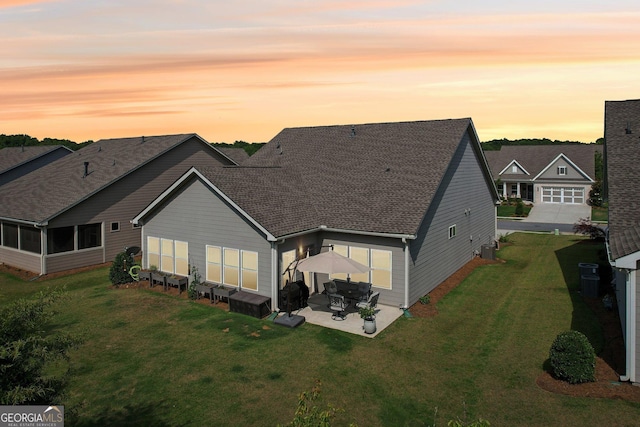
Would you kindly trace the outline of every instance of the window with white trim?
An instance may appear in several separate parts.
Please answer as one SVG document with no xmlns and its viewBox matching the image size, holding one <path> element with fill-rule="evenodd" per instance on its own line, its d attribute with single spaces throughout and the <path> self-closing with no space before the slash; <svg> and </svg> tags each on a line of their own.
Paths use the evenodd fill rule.
<svg viewBox="0 0 640 427">
<path fill-rule="evenodd" d="M 220 247 L 216 246 L 212 246 L 206 245 L 206 281 L 218 283 L 222 283 L 222 251 Z"/>
<path fill-rule="evenodd" d="M 242 288 L 258 291 L 258 252 L 246 251 L 242 250 L 241 253 L 241 280 Z"/>
<path fill-rule="evenodd" d="M 110 231 L 112 232 L 116 232 L 120 231 L 120 222 L 111 222 L 110 227 Z"/>
<path fill-rule="evenodd" d="M 173 240 L 167 239 L 162 238 L 160 247 L 161 251 L 160 262 L 160 270 L 167 273 L 174 273 L 174 249 Z"/>
<path fill-rule="evenodd" d="M 333 245 L 333 251 L 345 257 L 349 257 L 349 246 L 343 245 Z M 349 274 L 345 273 L 336 273 L 330 275 L 330 279 L 346 280 Z"/>
<path fill-rule="evenodd" d="M 371 249 L 371 262 L 370 267 L 372 268 L 371 275 L 371 284 L 376 287 L 388 289 L 392 289 L 392 252 L 387 250 Z"/>
<path fill-rule="evenodd" d="M 450 239 L 456 236 L 456 226 L 455 224 L 449 227 L 448 238 Z"/>
<path fill-rule="evenodd" d="M 228 248 L 224 248 L 223 253 L 223 284 L 238 287 L 239 285 L 239 269 L 240 265 L 239 262 L 239 250 L 235 249 Z"/>
<path fill-rule="evenodd" d="M 148 268 L 159 268 L 160 264 L 160 239 L 156 237 L 148 236 L 147 239 L 147 264 Z"/>
<path fill-rule="evenodd" d="M 567 175 L 567 167 L 565 166 L 558 166 L 557 171 L 558 171 L 558 175 Z"/>
<path fill-rule="evenodd" d="M 174 244 L 175 264 L 175 274 L 183 276 L 188 276 L 189 274 L 188 248 L 188 243 L 176 240 Z"/>
<path fill-rule="evenodd" d="M 369 257 L 369 249 L 360 247 L 349 247 L 349 258 L 366 266 L 370 266 Z M 364 273 L 350 274 L 350 280 L 357 282 L 364 282 L 369 283 L 370 279 L 369 276 L 369 271 Z"/>
</svg>

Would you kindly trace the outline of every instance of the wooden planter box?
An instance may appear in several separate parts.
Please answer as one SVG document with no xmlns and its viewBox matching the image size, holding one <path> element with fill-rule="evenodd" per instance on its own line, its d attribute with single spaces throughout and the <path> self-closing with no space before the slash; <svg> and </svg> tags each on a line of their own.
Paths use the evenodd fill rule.
<svg viewBox="0 0 640 427">
<path fill-rule="evenodd" d="M 199 299 L 201 294 L 205 294 L 203 295 L 209 294 L 210 302 L 213 303 L 214 301 L 214 285 L 203 283 L 195 286 L 195 287 L 197 294 L 197 299 Z"/>
<path fill-rule="evenodd" d="M 150 281 L 151 279 L 151 271 L 147 270 L 140 270 L 138 274 L 138 280 L 141 281 Z"/>
<path fill-rule="evenodd" d="M 179 293 L 181 293 L 184 287 L 184 290 L 188 289 L 187 288 L 188 281 L 188 277 L 182 276 L 177 276 L 173 275 L 175 276 L 166 276 L 166 284 L 167 286 L 176 287 L 179 289 Z"/>
<path fill-rule="evenodd" d="M 150 284 L 150 288 L 156 285 L 162 285 L 164 288 L 166 285 L 166 277 L 164 273 L 158 272 L 151 272 Z"/>
<path fill-rule="evenodd" d="M 220 286 L 218 286 L 213 288 L 214 295 L 214 299 L 216 302 L 221 300 L 225 297 L 229 301 L 229 297 L 237 292 L 237 289 L 235 288 Z"/>
</svg>

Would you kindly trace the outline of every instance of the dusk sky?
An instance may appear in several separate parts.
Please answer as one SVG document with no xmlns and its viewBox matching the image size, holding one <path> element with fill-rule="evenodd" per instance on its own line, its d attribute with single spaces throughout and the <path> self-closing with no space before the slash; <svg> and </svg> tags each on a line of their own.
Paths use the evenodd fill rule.
<svg viewBox="0 0 640 427">
<path fill-rule="evenodd" d="M 196 132 L 210 142 L 266 142 L 286 127 L 422 120 L 472 117 L 481 141 L 497 138 L 545 138 L 591 142 L 603 135 L 604 100 L 640 99 L 640 4 L 639 0 L 435 1 L 387 0 L 236 0 L 232 1 L 164 0 L 0 0 L 0 133 L 69 139 L 79 142 L 104 138 Z"/>
</svg>

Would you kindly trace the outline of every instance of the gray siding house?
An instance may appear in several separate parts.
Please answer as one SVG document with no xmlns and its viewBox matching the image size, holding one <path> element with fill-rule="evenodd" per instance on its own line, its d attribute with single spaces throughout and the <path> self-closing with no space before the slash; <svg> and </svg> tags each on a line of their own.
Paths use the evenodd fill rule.
<svg viewBox="0 0 640 427">
<path fill-rule="evenodd" d="M 494 178 L 498 182 L 498 190 L 503 198 L 515 197 L 535 203 L 578 204 L 587 204 L 589 197 L 589 193 L 595 177 L 595 150 L 600 148 L 596 145 L 580 144 L 561 144 L 557 145 L 504 146 L 499 151 L 486 151 L 485 155 L 490 166 Z"/>
<path fill-rule="evenodd" d="M 0 187 L 0 262 L 40 274 L 44 274 L 112 261 L 117 253 L 127 247 L 139 245 L 141 231 L 130 223 L 131 219 L 173 182 L 192 167 L 235 165 L 236 163 L 195 134 L 111 139 L 98 141 L 58 160 Z"/>
<path fill-rule="evenodd" d="M 143 266 L 154 265 L 165 271 L 176 271 L 178 264 L 196 266 L 207 281 L 231 286 L 272 298 L 272 309 L 277 309 L 277 294 L 288 278 L 286 270 L 293 260 L 332 249 L 369 266 L 372 272 L 349 277 L 354 281 L 370 282 L 384 304 L 406 307 L 410 306 L 478 254 L 483 244 L 493 244 L 496 234 L 496 206 L 498 196 L 471 119 L 446 120 L 297 128 L 285 129 L 237 168 L 192 168 L 132 220 L 142 228 Z M 321 292 L 328 275 L 304 273 L 304 278 L 311 292 Z M 175 247 L 180 247 L 182 260 L 177 259 Z"/>
<path fill-rule="evenodd" d="M 36 146 L 6 147 L 0 150 L 0 186 L 27 174 L 33 171 L 74 152 L 70 149 L 61 145 L 55 145 L 53 146 Z"/>
<path fill-rule="evenodd" d="M 609 202 L 607 248 L 610 263 L 613 268 L 616 297 L 625 344 L 626 374 L 620 379 L 636 383 L 640 382 L 638 368 L 640 364 L 640 323 L 639 308 L 640 298 L 638 287 L 640 280 L 640 206 L 635 190 L 640 183 L 640 120 L 640 100 L 605 101 L 605 139 L 604 152 L 606 197 Z"/>
</svg>

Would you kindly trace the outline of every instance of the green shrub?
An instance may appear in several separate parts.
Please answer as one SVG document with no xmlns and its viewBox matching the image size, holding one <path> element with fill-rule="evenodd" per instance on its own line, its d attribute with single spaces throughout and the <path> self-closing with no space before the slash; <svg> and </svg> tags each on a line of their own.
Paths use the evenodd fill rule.
<svg viewBox="0 0 640 427">
<path fill-rule="evenodd" d="M 524 205 L 522 201 L 520 200 L 518 200 L 515 209 L 515 215 L 520 217 L 524 215 Z"/>
<path fill-rule="evenodd" d="M 109 274 L 109 278 L 112 284 L 117 286 L 123 284 L 128 283 L 133 281 L 133 279 L 129 273 L 129 268 L 135 264 L 133 257 L 125 252 L 122 252 L 117 254 L 111 266 Z"/>
<path fill-rule="evenodd" d="M 559 334 L 554 341 L 551 347 L 549 359 L 555 377 L 573 384 L 595 381 L 595 351 L 585 335 L 577 331 L 571 330 Z"/>
<path fill-rule="evenodd" d="M 425 305 L 430 303 L 431 298 L 430 294 L 426 294 L 426 295 L 420 297 L 419 300 L 422 304 L 426 304 Z"/>
</svg>

